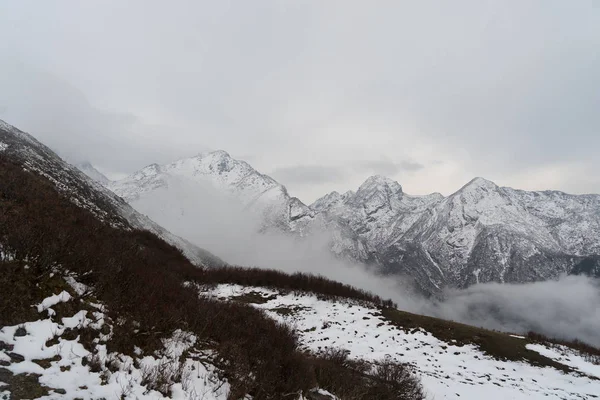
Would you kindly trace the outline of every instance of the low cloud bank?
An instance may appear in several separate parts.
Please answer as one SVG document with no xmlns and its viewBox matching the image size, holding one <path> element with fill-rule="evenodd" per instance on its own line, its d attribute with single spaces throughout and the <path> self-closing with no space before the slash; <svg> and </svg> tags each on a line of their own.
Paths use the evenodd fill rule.
<svg viewBox="0 0 600 400">
<path fill-rule="evenodd" d="M 445 301 L 423 307 L 421 311 L 431 315 L 497 330 L 519 333 L 534 331 L 550 337 L 569 339 L 578 339 L 600 348 L 600 281 L 582 276 L 564 276 L 556 280 L 524 284 L 503 284 L 493 283 L 476 285 L 463 290 L 448 291 Z"/>
</svg>

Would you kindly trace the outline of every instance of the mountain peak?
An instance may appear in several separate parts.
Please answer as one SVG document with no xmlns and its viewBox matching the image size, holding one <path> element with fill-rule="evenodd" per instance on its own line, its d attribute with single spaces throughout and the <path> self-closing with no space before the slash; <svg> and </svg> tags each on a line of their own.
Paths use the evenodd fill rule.
<svg viewBox="0 0 600 400">
<path fill-rule="evenodd" d="M 371 191 L 375 190 L 380 191 L 388 191 L 394 193 L 402 192 L 402 188 L 400 184 L 396 181 L 384 176 L 380 175 L 373 175 L 365 180 L 359 188 L 357 193 L 367 191 Z"/>
<path fill-rule="evenodd" d="M 213 151 L 205 152 L 198 154 L 198 157 L 203 158 L 209 157 L 216 158 L 225 158 L 232 159 L 231 155 L 227 152 L 224 150 L 215 150 Z"/>
<path fill-rule="evenodd" d="M 475 178 L 468 182 L 461 190 L 467 188 L 476 188 L 495 189 L 499 187 L 493 182 L 484 178 L 480 177 L 475 177 Z"/>
<path fill-rule="evenodd" d="M 320 211 L 325 210 L 336 204 L 340 202 L 342 197 L 338 191 L 334 191 L 318 199 L 310 205 L 310 208 Z"/>
</svg>

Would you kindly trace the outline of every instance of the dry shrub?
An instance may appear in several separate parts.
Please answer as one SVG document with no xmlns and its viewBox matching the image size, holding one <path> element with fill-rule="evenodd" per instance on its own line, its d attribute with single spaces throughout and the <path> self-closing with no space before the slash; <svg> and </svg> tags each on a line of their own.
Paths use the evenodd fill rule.
<svg viewBox="0 0 600 400">
<path fill-rule="evenodd" d="M 389 359 L 383 360 L 372 365 L 363 361 L 349 360 L 348 352 L 342 349 L 327 349 L 323 354 L 313 360 L 316 378 L 319 386 L 324 388 L 345 400 L 374 399 L 388 400 L 409 399 L 424 399 L 423 389 L 419 380 L 407 365 L 393 361 Z"/>
</svg>

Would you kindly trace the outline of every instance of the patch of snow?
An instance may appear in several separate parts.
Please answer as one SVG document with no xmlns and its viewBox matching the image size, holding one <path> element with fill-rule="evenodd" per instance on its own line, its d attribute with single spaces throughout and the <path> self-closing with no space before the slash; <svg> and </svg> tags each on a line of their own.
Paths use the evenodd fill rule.
<svg viewBox="0 0 600 400">
<path fill-rule="evenodd" d="M 76 281 L 73 277 L 67 275 L 64 279 L 75 292 L 80 296 L 86 293 L 89 289 L 87 285 L 81 283 Z"/>
<path fill-rule="evenodd" d="M 476 280 L 476 284 L 477 284 L 481 283 L 479 281 L 479 277 L 481 270 L 481 269 L 477 268 L 479 269 L 477 269 L 473 271 L 473 275 L 475 276 Z"/>
<path fill-rule="evenodd" d="M 191 349 L 196 342 L 195 336 L 186 332 L 178 331 L 171 337 L 163 341 L 163 350 L 153 355 L 149 355 L 137 360 L 122 354 L 108 353 L 105 345 L 97 343 L 95 357 L 99 357 L 103 370 L 99 372 L 91 372 L 89 363 L 83 362 L 84 358 L 91 357 L 91 353 L 79 342 L 79 338 L 68 340 L 61 337 L 67 328 L 85 328 L 100 329 L 104 323 L 104 313 L 98 312 L 90 313 L 84 309 L 71 316 L 63 318 L 59 322 L 48 318 L 13 326 L 5 326 L 0 329 L 0 340 L 13 348 L 9 352 L 23 356 L 23 361 L 10 363 L 11 359 L 5 350 L 0 351 L 0 361 L 10 362 L 5 368 L 14 374 L 40 374 L 39 382 L 50 389 L 48 394 L 41 399 L 71 399 L 78 398 L 89 400 L 101 398 L 144 399 L 170 399 L 185 400 L 189 399 L 226 400 L 230 389 L 229 384 L 219 379 L 215 367 L 207 362 L 199 362 L 199 355 Z M 170 396 L 166 397 L 154 390 L 150 390 L 142 384 L 144 376 L 154 372 L 167 373 L 182 371 L 182 380 L 172 386 Z M 37 308 L 43 310 L 59 302 L 70 299 L 66 291 L 60 294 L 48 297 Z M 0 391 L 0 399 L 10 399 L 10 390 Z M 43 368 L 34 360 L 48 360 L 48 368 Z M 14 336 L 19 327 L 24 328 L 27 333 L 23 336 Z M 57 338 L 57 343 L 47 346 L 48 339 Z M 118 368 L 112 372 L 105 367 L 107 363 Z M 66 390 L 66 394 L 55 393 L 54 389 Z M 103 341 L 107 338 L 98 332 L 99 341 Z M 183 360 L 179 358 L 186 352 Z"/>
<path fill-rule="evenodd" d="M 38 304 L 37 307 L 38 312 L 42 312 L 59 303 L 68 301 L 71 299 L 71 295 L 67 291 L 63 291 L 59 294 L 50 296 L 42 301 L 42 303 Z"/>
<path fill-rule="evenodd" d="M 551 347 L 539 344 L 526 344 L 527 349 L 535 351 L 544 356 L 568 366 L 583 373 L 600 379 L 600 365 L 596 365 L 588 361 L 574 350 L 562 345 L 558 345 Z"/>
</svg>

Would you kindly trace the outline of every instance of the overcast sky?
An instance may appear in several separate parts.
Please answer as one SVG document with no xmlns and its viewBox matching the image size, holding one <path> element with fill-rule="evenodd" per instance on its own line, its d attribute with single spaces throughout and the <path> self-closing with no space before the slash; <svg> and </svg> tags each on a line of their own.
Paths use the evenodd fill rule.
<svg viewBox="0 0 600 400">
<path fill-rule="evenodd" d="M 128 173 L 154 162 L 164 163 L 211 149 L 224 149 L 284 183 L 292 193 L 308 203 L 328 191 L 354 189 L 371 174 L 384 174 L 399 181 L 407 193 L 453 192 L 474 176 L 483 176 L 499 184 L 528 189 L 557 189 L 575 193 L 600 192 L 600 2 L 596 0 L 420 1 L 168 1 L 43 1 L 3 0 L 0 7 L 0 117 L 34 135 L 72 161 L 87 160 L 113 174 Z"/>
</svg>

